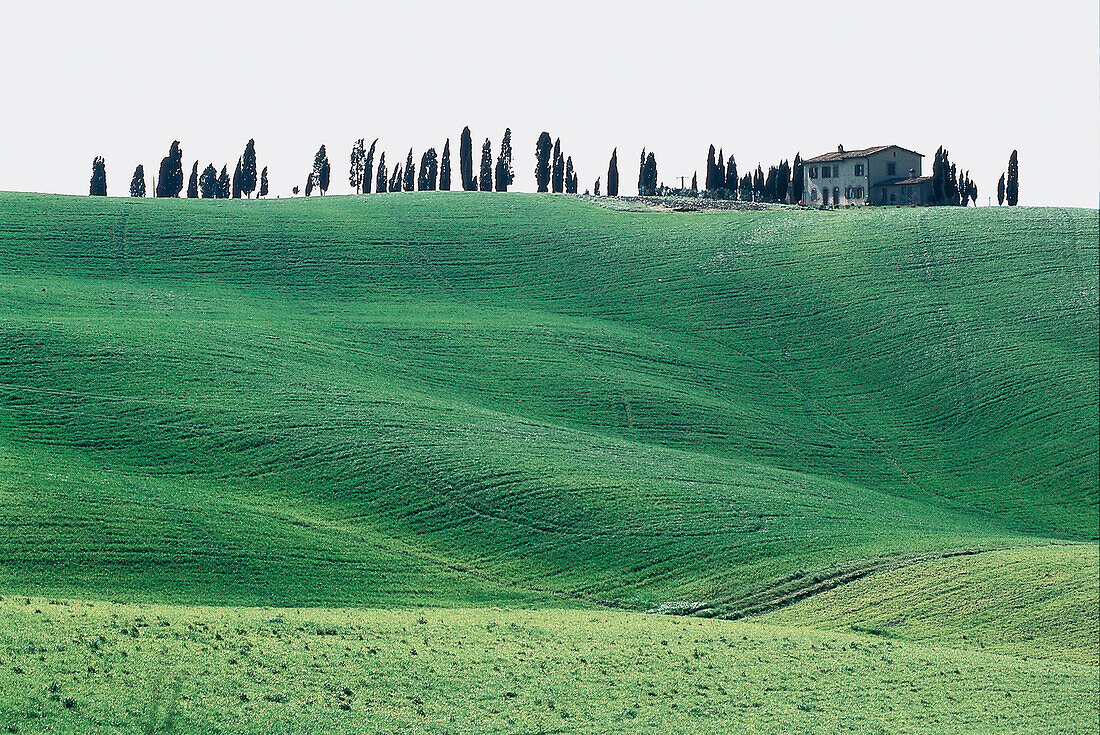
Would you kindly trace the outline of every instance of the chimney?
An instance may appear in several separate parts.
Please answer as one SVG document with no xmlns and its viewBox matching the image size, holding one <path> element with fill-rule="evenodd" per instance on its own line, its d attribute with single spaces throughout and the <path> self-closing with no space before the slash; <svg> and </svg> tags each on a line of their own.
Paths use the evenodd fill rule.
<svg viewBox="0 0 1100 735">
<path fill-rule="evenodd" d="M 843 154 L 844 152 L 844 150 L 843 145 L 838 145 L 838 153 Z"/>
</svg>

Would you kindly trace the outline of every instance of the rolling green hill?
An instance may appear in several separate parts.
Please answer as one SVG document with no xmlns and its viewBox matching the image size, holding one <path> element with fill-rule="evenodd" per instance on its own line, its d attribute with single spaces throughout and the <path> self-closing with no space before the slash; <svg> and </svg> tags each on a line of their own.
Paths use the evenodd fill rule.
<svg viewBox="0 0 1100 735">
<path fill-rule="evenodd" d="M 9 591 L 240 604 L 394 604 L 515 600 L 608 601 L 639 608 L 685 602 L 720 614 L 756 611 L 814 586 L 945 553 L 1097 537 L 1097 222 L 1094 212 L 1067 210 L 952 210 L 782 211 L 693 214 L 618 212 L 563 197 L 423 195 L 245 202 L 112 200 L 7 194 L 0 197 L 0 580 Z"/>
<path fill-rule="evenodd" d="M 1100 235 L 1095 211 L 1048 209 L 893 209 L 687 213 L 613 210 L 576 198 L 514 194 L 411 194 L 262 201 L 127 200 L 0 193 L 0 690 L 0 719 L 136 732 L 143 707 L 96 697 L 115 675 L 132 698 L 144 674 L 187 659 L 190 730 L 220 731 L 205 703 L 239 689 L 240 718 L 335 730 L 350 696 L 306 676 L 279 695 L 274 661 L 349 678 L 384 675 L 409 662 L 410 608 L 423 608 L 425 659 L 370 710 L 395 729 L 482 730 L 662 730 L 665 723 L 788 729 L 1056 731 L 1089 723 L 1096 694 L 1100 443 Z M 425 694 L 458 655 L 471 686 L 505 689 L 482 696 Z M 556 683 L 582 672 L 586 702 L 563 716 Z M 600 606 L 768 622 L 689 621 L 595 609 Z M 932 668 L 971 694 L 967 703 L 922 683 Z M 200 606 L 359 608 L 279 613 Z M 152 649 L 131 641 L 156 617 Z M 621 690 L 598 685 L 613 670 L 632 682 Z M 270 654 L 258 668 L 240 657 L 255 645 Z M 577 664 L 574 639 L 587 639 L 593 655 Z M 298 621 L 283 633 L 269 630 L 267 618 Z M 505 658 L 530 677 L 506 681 Z M 526 708 L 510 714 L 507 691 Z"/>
</svg>

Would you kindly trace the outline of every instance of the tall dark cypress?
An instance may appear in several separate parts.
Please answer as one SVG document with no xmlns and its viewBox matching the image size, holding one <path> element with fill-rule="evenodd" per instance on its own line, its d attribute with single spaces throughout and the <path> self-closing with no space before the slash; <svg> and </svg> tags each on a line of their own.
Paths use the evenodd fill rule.
<svg viewBox="0 0 1100 735">
<path fill-rule="evenodd" d="M 105 165 L 105 160 L 102 156 L 98 156 L 93 159 L 92 174 L 90 181 L 89 195 L 94 196 L 107 196 L 107 189 Z"/>
<path fill-rule="evenodd" d="M 236 199 L 240 199 L 243 191 L 242 186 L 242 171 L 243 167 L 241 158 L 239 158 L 232 176 L 232 198 Z"/>
<path fill-rule="evenodd" d="M 269 193 L 269 189 L 268 168 L 266 165 L 261 171 L 258 195 L 259 198 L 266 197 Z"/>
<path fill-rule="evenodd" d="M 389 192 L 400 192 L 402 187 L 403 179 L 403 171 L 401 166 L 399 163 L 393 170 L 388 186 Z"/>
<path fill-rule="evenodd" d="M 427 175 L 428 171 L 427 154 L 425 150 L 421 157 L 420 166 L 418 170 L 417 181 L 417 191 L 427 191 Z"/>
<path fill-rule="evenodd" d="M 160 165 L 154 193 L 155 197 L 177 197 L 183 188 L 182 155 L 179 141 L 173 141 L 167 156 L 162 159 Z"/>
<path fill-rule="evenodd" d="M 415 190 L 415 172 L 413 156 L 413 150 L 411 147 L 407 156 L 405 167 L 403 173 L 402 180 L 404 191 L 410 192 Z"/>
<path fill-rule="evenodd" d="M 440 165 L 439 176 L 439 190 L 444 191 L 450 191 L 451 187 L 451 160 L 449 142 L 449 137 L 445 142 Z"/>
<path fill-rule="evenodd" d="M 617 148 L 615 148 L 610 158 L 607 179 L 607 196 L 618 196 L 619 186 L 619 175 L 617 157 Z"/>
<path fill-rule="evenodd" d="M 1018 202 L 1018 154 L 1017 150 L 1013 150 L 1010 156 L 1007 171 L 1006 188 L 1005 186 L 1006 199 L 1008 206 L 1017 206 Z"/>
<path fill-rule="evenodd" d="M 507 192 L 509 187 L 514 181 L 514 174 L 512 162 L 513 155 L 511 141 L 511 130 L 506 128 L 502 141 L 496 163 L 495 178 L 495 188 L 497 192 Z"/>
<path fill-rule="evenodd" d="M 133 175 L 130 186 L 130 197 L 145 197 L 146 193 L 146 188 L 144 168 L 142 164 L 138 164 Z"/>
<path fill-rule="evenodd" d="M 657 195 L 658 183 L 658 173 L 657 164 L 654 153 L 652 151 L 648 153 L 644 166 L 645 188 L 646 195 L 653 196 Z"/>
<path fill-rule="evenodd" d="M 422 162 L 421 174 L 425 183 L 425 189 L 429 191 L 433 191 L 437 189 L 438 169 L 438 159 L 436 150 L 433 146 L 425 152 Z"/>
<path fill-rule="evenodd" d="M 206 199 L 216 198 L 217 194 L 217 171 L 211 162 L 203 171 L 199 178 L 198 185 L 201 198 Z"/>
<path fill-rule="evenodd" d="M 719 196 L 723 196 L 725 191 L 725 165 L 724 152 L 720 147 L 716 165 L 716 188 L 718 191 Z"/>
<path fill-rule="evenodd" d="M 753 178 L 753 189 L 754 199 L 757 201 L 765 201 L 765 188 L 766 180 L 761 166 L 759 163 Z"/>
<path fill-rule="evenodd" d="M 599 197 L 601 190 L 601 180 L 598 176 L 594 183 L 593 190 L 593 196 Z"/>
<path fill-rule="evenodd" d="M 716 151 L 715 146 L 711 144 L 708 150 L 705 177 L 705 189 L 708 191 L 716 191 L 719 187 L 717 179 L 718 179 L 716 158 Z"/>
<path fill-rule="evenodd" d="M 770 166 L 765 179 L 764 190 L 764 200 L 770 202 L 774 202 L 778 201 L 777 183 L 778 175 L 778 169 L 774 166 Z"/>
<path fill-rule="evenodd" d="M 747 173 L 739 180 L 739 190 L 738 197 L 741 201 L 748 202 L 753 201 L 753 178 L 751 174 Z"/>
<path fill-rule="evenodd" d="M 319 152 L 321 157 L 320 162 L 320 166 L 318 172 L 318 188 L 321 190 L 322 196 L 326 194 L 330 184 L 331 169 L 329 160 L 325 151 L 325 147 L 323 144 Z"/>
<path fill-rule="evenodd" d="M 477 182 L 473 174 L 472 147 L 472 138 L 470 129 L 467 125 L 462 132 L 460 140 L 460 175 L 462 186 L 464 191 L 475 191 L 477 188 Z"/>
<path fill-rule="evenodd" d="M 646 192 L 646 162 L 647 158 L 646 154 L 646 150 L 643 146 L 640 157 L 638 187 L 638 192 L 640 196 L 644 196 Z"/>
<path fill-rule="evenodd" d="M 371 185 L 373 174 L 374 157 L 378 140 L 377 137 L 371 144 L 364 157 L 362 175 L 362 193 L 371 193 Z"/>
<path fill-rule="evenodd" d="M 571 156 L 566 158 L 565 167 L 565 193 L 570 194 L 576 194 L 576 177 Z"/>
<path fill-rule="evenodd" d="M 564 158 L 561 151 L 561 143 L 560 138 L 556 138 L 554 143 L 552 161 L 551 189 L 555 193 L 562 193 L 564 189 Z"/>
<path fill-rule="evenodd" d="M 493 190 L 493 161 L 491 151 L 491 142 L 489 138 L 486 138 L 482 147 L 481 158 L 479 170 L 479 190 L 483 192 L 489 192 Z"/>
<path fill-rule="evenodd" d="M 933 159 L 932 180 L 933 200 L 936 205 L 943 205 L 946 201 L 946 173 L 944 169 L 944 151 L 941 145 L 937 150 Z"/>
<path fill-rule="evenodd" d="M 777 170 L 776 187 L 776 201 L 782 203 L 786 202 L 791 182 L 791 171 L 789 162 L 784 159 L 779 165 Z"/>
<path fill-rule="evenodd" d="M 550 184 L 551 174 L 551 163 L 552 143 L 548 132 L 543 131 L 540 135 L 536 144 L 536 167 L 535 171 L 537 188 L 538 193 L 546 193 Z"/>
<path fill-rule="evenodd" d="M 799 151 L 795 157 L 792 171 L 791 190 L 791 203 L 796 204 L 803 201 L 804 193 L 804 167 Z"/>
<path fill-rule="evenodd" d="M 698 188 L 697 171 L 694 171 L 692 177 L 690 191 L 694 194 L 698 193 Z M 711 172 L 713 175 L 713 161 L 711 161 Z"/>
<path fill-rule="evenodd" d="M 378 193 L 385 193 L 387 190 L 387 167 L 385 155 L 385 152 L 382 152 L 379 160 L 377 172 L 375 191 Z"/>
<path fill-rule="evenodd" d="M 256 190 L 257 178 L 257 162 L 254 139 L 249 139 L 245 147 L 241 163 L 241 176 L 240 187 L 241 191 L 246 197 L 250 198 L 252 193 Z"/>
<path fill-rule="evenodd" d="M 729 192 L 730 198 L 735 198 L 738 196 L 739 182 L 738 172 L 734 155 L 731 152 L 731 156 L 727 159 L 725 177 L 726 188 Z"/>
<path fill-rule="evenodd" d="M 998 205 L 1001 206 L 1004 204 L 1006 192 L 1006 176 L 1004 172 L 1002 172 L 997 187 L 997 191 Z"/>
<path fill-rule="evenodd" d="M 959 203 L 959 194 L 956 176 L 957 176 L 956 165 L 951 163 L 946 176 L 944 185 L 946 198 L 946 204 L 956 207 Z M 945 152 L 945 162 L 947 161 Z"/>
<path fill-rule="evenodd" d="M 199 176 L 198 169 L 198 161 L 195 161 L 188 182 L 186 194 L 187 198 L 198 198 L 198 180 Z"/>
</svg>

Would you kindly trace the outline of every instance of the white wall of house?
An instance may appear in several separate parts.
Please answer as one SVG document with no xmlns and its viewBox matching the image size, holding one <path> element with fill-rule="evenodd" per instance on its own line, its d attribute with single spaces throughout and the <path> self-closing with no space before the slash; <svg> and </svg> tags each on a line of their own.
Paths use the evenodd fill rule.
<svg viewBox="0 0 1100 735">
<path fill-rule="evenodd" d="M 805 174 L 804 201 L 811 206 L 820 205 L 822 201 L 821 189 L 828 187 L 830 204 L 862 204 L 869 195 L 868 158 L 852 158 L 840 161 L 817 163 L 807 163 L 804 167 Z M 823 177 L 825 166 L 829 167 L 829 178 Z M 834 194 L 839 194 L 839 199 L 834 199 Z M 862 190 L 862 196 L 857 196 Z"/>
</svg>

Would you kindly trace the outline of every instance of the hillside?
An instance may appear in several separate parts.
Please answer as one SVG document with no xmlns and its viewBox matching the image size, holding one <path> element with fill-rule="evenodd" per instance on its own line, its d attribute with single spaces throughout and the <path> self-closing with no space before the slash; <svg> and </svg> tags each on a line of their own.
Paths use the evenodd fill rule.
<svg viewBox="0 0 1100 735">
<path fill-rule="evenodd" d="M 0 592 L 154 602 L 266 605 L 582 605 L 596 602 L 736 617 L 772 610 L 838 584 L 959 553 L 1097 540 L 1098 534 L 1098 235 L 1095 211 L 1043 209 L 800 211 L 657 213 L 610 211 L 573 198 L 530 195 L 405 195 L 264 201 L 159 201 L 0 194 Z"/>
</svg>

